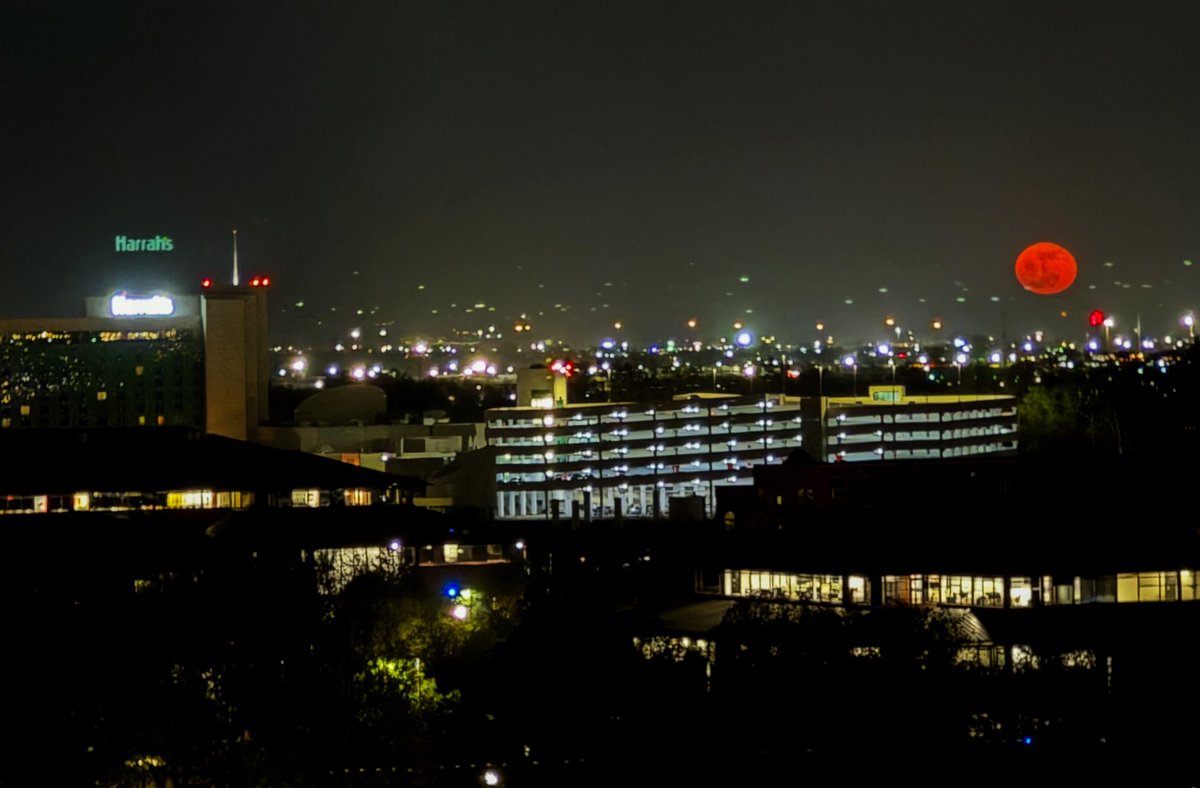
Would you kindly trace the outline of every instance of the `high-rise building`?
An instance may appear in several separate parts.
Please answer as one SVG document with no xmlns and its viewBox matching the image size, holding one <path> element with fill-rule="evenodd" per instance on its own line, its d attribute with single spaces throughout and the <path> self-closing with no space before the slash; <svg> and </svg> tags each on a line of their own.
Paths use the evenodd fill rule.
<svg viewBox="0 0 1200 788">
<path fill-rule="evenodd" d="M 238 439 L 252 438 L 259 423 L 267 417 L 267 278 L 256 277 L 243 287 L 219 287 L 207 279 L 201 295 L 119 294 L 86 299 L 85 316 L 0 320 L 0 428 L 159 426 L 187 426 Z"/>
</svg>

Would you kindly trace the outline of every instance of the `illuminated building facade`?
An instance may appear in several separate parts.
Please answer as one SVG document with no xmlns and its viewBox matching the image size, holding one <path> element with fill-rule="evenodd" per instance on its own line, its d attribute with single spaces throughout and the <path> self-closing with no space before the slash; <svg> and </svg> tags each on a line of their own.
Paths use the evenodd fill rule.
<svg viewBox="0 0 1200 788">
<path fill-rule="evenodd" d="M 826 397 L 806 401 L 806 412 L 814 417 L 810 425 L 820 425 L 809 436 L 809 445 L 820 445 L 823 449 L 813 457 L 826 462 L 852 462 L 882 460 L 941 459 L 990 455 L 995 456 L 1016 455 L 1018 421 L 1016 398 L 1008 395 L 907 395 L 903 386 L 871 386 L 867 397 Z"/>
<path fill-rule="evenodd" d="M 819 574 L 753 569 L 723 570 L 719 594 L 729 597 L 749 597 L 836 605 L 923 606 L 986 608 L 1022 608 L 1117 603 L 1194 601 L 1200 599 L 1200 582 L 1195 569 L 1170 568 L 1147 571 L 1118 571 L 1088 575 L 928 574 L 869 575 L 861 574 Z"/>
<path fill-rule="evenodd" d="M 172 315 L 114 315 L 106 310 L 108 299 L 88 299 L 85 318 L 0 320 L 0 428 L 40 427 L 203 426 L 205 413 L 203 364 L 204 338 L 199 316 L 200 298 L 176 298 Z"/>
<path fill-rule="evenodd" d="M 501 518 L 573 516 L 577 504 L 583 517 L 664 516 L 668 499 L 698 498 L 709 515 L 715 511 L 715 486 L 750 486 L 750 468 L 778 465 L 801 446 L 817 462 L 833 463 L 928 458 L 1003 456 L 1016 454 L 1017 422 L 1015 398 L 1008 396 L 906 396 L 903 387 L 872 387 L 868 397 L 798 398 L 774 394 L 745 398 L 720 395 L 687 395 L 666 403 L 616 403 L 571 405 L 519 390 L 519 401 L 538 404 L 489 410 L 485 416 L 487 441 L 496 453 L 496 515 Z"/>
<path fill-rule="evenodd" d="M 184 296 L 119 294 L 86 299 L 86 317 L 21 319 L 0 321 L 0 429 L 66 427 L 188 426 L 239 439 L 249 439 L 267 414 L 267 385 L 266 286 L 219 288 L 207 281 L 203 295 Z"/>
<path fill-rule="evenodd" d="M 694 395 L 663 403 L 614 403 L 502 408 L 486 411 L 486 440 L 495 452 L 496 514 L 499 518 L 570 516 L 578 505 L 584 517 L 645 516 L 667 515 L 667 500 L 692 499 L 711 512 L 716 485 L 750 485 L 752 466 L 780 462 L 802 444 L 801 419 L 798 403 L 782 404 L 778 395 L 744 398 L 716 395 Z"/>
</svg>

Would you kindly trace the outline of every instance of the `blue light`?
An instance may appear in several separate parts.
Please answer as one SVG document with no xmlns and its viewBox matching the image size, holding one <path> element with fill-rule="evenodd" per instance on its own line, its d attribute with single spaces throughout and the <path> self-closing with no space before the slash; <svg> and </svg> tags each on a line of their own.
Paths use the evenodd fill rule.
<svg viewBox="0 0 1200 788">
<path fill-rule="evenodd" d="M 445 586 L 443 590 L 445 595 L 450 599 L 454 599 L 458 597 L 460 589 L 457 583 L 450 583 Z"/>
<path fill-rule="evenodd" d="M 1033 740 L 1031 736 L 1027 736 L 1022 739 L 1022 743 L 1026 745 L 1031 745 Z"/>
</svg>

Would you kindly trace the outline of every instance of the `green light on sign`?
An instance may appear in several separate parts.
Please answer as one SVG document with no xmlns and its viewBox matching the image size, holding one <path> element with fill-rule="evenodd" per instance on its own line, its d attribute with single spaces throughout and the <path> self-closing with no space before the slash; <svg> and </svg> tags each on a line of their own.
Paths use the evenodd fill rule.
<svg viewBox="0 0 1200 788">
<path fill-rule="evenodd" d="M 153 238 L 129 238 L 123 235 L 117 235 L 115 239 L 115 251 L 120 252 L 168 252 L 173 251 L 173 242 L 170 237 L 160 235 Z"/>
</svg>

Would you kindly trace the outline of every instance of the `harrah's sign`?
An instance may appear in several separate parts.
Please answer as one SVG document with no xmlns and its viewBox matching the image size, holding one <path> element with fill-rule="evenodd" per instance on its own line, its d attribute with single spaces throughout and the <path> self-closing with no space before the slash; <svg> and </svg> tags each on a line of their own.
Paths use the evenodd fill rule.
<svg viewBox="0 0 1200 788">
<path fill-rule="evenodd" d="M 115 239 L 115 252 L 168 252 L 173 251 L 173 240 L 167 236 L 156 236 L 152 238 L 129 238 L 123 235 L 117 235 Z"/>
<path fill-rule="evenodd" d="M 175 313 L 175 303 L 171 297 L 163 295 L 139 296 L 132 296 L 125 293 L 115 293 L 110 300 L 110 312 L 113 317 L 128 317 L 169 316 Z"/>
</svg>

